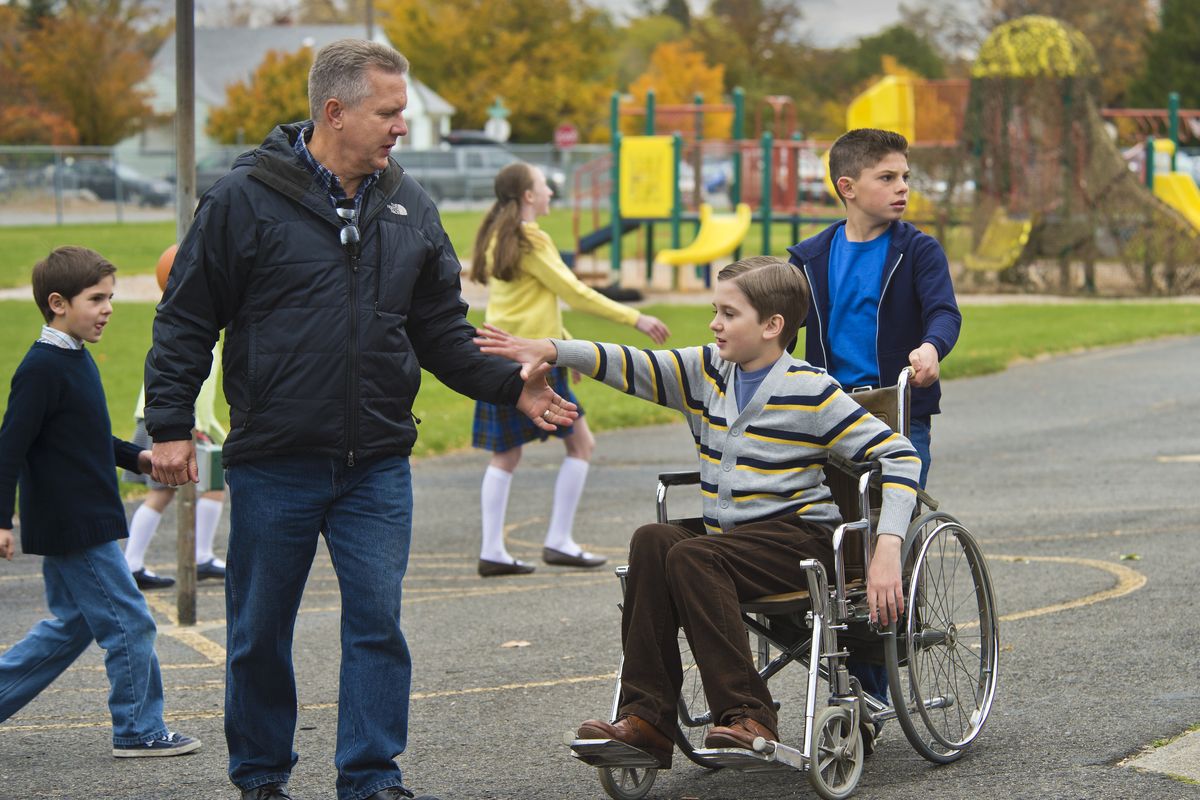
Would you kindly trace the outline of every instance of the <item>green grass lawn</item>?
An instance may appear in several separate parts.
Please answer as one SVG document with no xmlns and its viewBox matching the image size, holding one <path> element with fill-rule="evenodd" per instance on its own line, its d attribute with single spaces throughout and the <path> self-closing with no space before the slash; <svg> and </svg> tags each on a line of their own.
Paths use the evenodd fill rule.
<svg viewBox="0 0 1200 800">
<path fill-rule="evenodd" d="M 0 288 L 28 285 L 31 266 L 56 247 L 69 244 L 85 246 L 96 250 L 118 266 L 121 274 L 153 274 L 159 256 L 175 239 L 174 221 L 154 222 L 72 224 L 57 226 L 22 226 L 0 227 Z M 461 259 L 471 258 L 475 238 L 484 211 L 447 211 L 442 213 L 443 223 Z M 562 250 L 573 250 L 575 246 L 572 211 L 565 207 L 555 209 L 539 222 Z M 791 224 L 776 223 L 771 227 L 771 253 L 781 256 L 795 240 Z M 623 236 L 623 257 L 644 259 L 647 246 L 645 228 Z M 944 245 L 952 259 L 960 258 L 969 242 L 965 227 L 951 230 Z M 761 225 L 754 223 L 744 242 L 743 255 L 753 255 L 762 251 Z M 653 253 L 671 246 L 670 226 L 663 222 L 654 227 Z M 597 226 L 588 212 L 580 218 L 580 235 L 587 235 Z M 801 238 L 814 234 L 825 226 L 823 222 L 800 226 L 797 236 Z M 680 241 L 684 246 L 695 237 L 695 226 L 686 222 L 681 229 Z M 594 255 L 603 265 L 609 262 L 608 248 L 602 248 Z M 600 226 L 608 225 L 608 214 L 600 214 Z M 836 216 L 838 210 L 832 207 L 829 214 Z"/>
<path fill-rule="evenodd" d="M 1087 303 L 1083 304 L 966 306 L 962 338 L 943 366 L 943 377 L 952 378 L 996 372 L 1023 358 L 1173 335 L 1200 334 L 1200 304 L 1156 304 L 1133 302 Z M 127 438 L 133 433 L 133 412 L 142 378 L 142 365 L 149 345 L 153 306 L 148 303 L 118 303 L 113 319 L 99 345 L 90 346 L 101 370 L 115 434 Z M 468 447 L 474 402 L 452 392 L 427 373 L 413 412 L 422 420 L 416 455 L 428 455 Z M 586 379 L 575 387 L 594 431 L 674 421 L 678 414 L 630 397 Z M 0 301 L 0 341 L 7 343 L 0 351 L 0 377 L 4 386 L 40 329 L 41 319 L 32 302 Z M 650 306 L 644 310 L 663 319 L 672 329 L 671 347 L 710 342 L 707 326 L 711 312 L 704 306 Z M 566 324 L 576 337 L 646 346 L 650 343 L 633 329 L 567 311 Z M 7 405 L 7 391 L 0 394 L 0 410 Z M 472 312 L 472 320 L 478 324 L 482 313 Z"/>
</svg>

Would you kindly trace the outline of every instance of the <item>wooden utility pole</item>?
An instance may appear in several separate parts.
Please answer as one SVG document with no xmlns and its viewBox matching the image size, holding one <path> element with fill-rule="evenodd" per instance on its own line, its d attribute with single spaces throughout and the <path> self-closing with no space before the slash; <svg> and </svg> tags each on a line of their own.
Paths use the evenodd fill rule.
<svg viewBox="0 0 1200 800">
<path fill-rule="evenodd" d="M 176 212 L 177 242 L 181 241 L 192 223 L 195 201 L 195 106 L 194 102 L 195 62 L 194 9 L 193 0 L 176 0 L 176 78 L 177 102 L 175 123 L 176 145 Z M 177 537 L 177 616 L 179 625 L 194 625 L 196 620 L 195 508 L 196 504 L 195 484 L 186 482 L 176 491 Z"/>
</svg>

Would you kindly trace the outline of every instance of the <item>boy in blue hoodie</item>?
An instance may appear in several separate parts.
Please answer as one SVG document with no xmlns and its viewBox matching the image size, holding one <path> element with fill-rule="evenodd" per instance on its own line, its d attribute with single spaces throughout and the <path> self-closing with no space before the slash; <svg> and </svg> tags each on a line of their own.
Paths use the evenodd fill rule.
<svg viewBox="0 0 1200 800">
<path fill-rule="evenodd" d="M 945 253 L 937 240 L 900 219 L 908 203 L 908 143 L 904 136 L 887 130 L 853 129 L 837 139 L 829 153 L 829 177 L 846 210 L 846 219 L 789 248 L 791 263 L 804 270 L 813 294 L 807 321 L 805 360 L 824 368 L 849 392 L 893 385 L 903 367 L 912 366 L 912 394 L 909 438 L 922 461 L 920 485 L 925 486 L 930 465 L 931 414 L 939 413 L 939 365 L 957 341 L 962 319 L 956 303 Z M 887 678 L 883 668 L 864 670 L 867 665 L 852 659 L 848 665 L 868 692 L 886 698 Z"/>
<path fill-rule="evenodd" d="M 38 622 L 22 640 L 0 654 L 0 722 L 10 718 L 67 669 L 95 640 L 105 652 L 114 757 L 176 756 L 200 749 L 200 740 L 169 731 L 163 720 L 163 686 L 155 649 L 156 625 L 116 542 L 128 534 L 116 476 L 116 464 L 137 472 L 150 471 L 150 452 L 113 437 L 100 375 L 85 343 L 98 343 L 111 316 L 116 267 L 92 250 L 70 246 L 57 248 L 32 269 L 33 297 L 47 323 L 12 377 L 10 394 L 0 433 L 0 557 L 12 560 L 15 548 L 12 527 L 18 485 L 21 503 L 21 542 L 24 553 L 41 555 L 47 604 L 54 617 Z"/>
</svg>

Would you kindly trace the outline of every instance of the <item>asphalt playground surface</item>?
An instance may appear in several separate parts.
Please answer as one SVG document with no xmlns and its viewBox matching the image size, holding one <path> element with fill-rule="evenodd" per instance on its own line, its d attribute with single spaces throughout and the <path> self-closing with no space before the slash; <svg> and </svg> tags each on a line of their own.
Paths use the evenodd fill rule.
<svg viewBox="0 0 1200 800">
<path fill-rule="evenodd" d="M 961 761 L 941 768 L 921 760 L 893 723 L 865 767 L 857 798 L 1200 798 L 1200 775 L 1181 778 L 1200 764 L 1200 734 L 1183 735 L 1200 722 L 1200 624 L 1196 595 L 1200 529 L 1200 338 L 1178 338 L 1021 364 L 997 375 L 949 382 L 934 430 L 931 493 L 976 534 L 989 560 L 1001 615 L 1000 679 L 996 702 L 984 734 Z M 690 468 L 695 461 L 689 437 L 682 424 L 602 434 L 576 525 L 576 538 L 612 561 L 593 572 L 541 565 L 533 576 L 480 579 L 476 574 L 479 481 L 487 459 L 477 451 L 424 460 L 414 466 L 417 502 L 412 561 L 405 583 L 404 625 L 415 660 L 409 749 L 398 759 L 409 787 L 450 800 L 529 798 L 552 800 L 604 797 L 595 770 L 575 761 L 561 739 L 584 718 L 607 715 L 619 652 L 618 583 L 608 566 L 622 563 L 631 530 L 653 518 L 655 476 L 659 471 Z M 0 727 L 0 798 L 233 798 L 222 731 L 224 610 L 222 586 L 201 583 L 196 627 L 176 626 L 172 590 L 151 593 L 171 727 L 204 739 L 202 752 L 174 759 L 113 760 L 102 654 L 94 647 L 40 697 Z M 328 558 L 320 547 L 298 621 L 295 652 L 300 710 L 296 746 L 301 756 L 290 786 L 298 800 L 333 799 L 340 596 Z M 766 800 L 815 797 L 802 773 L 748 774 L 706 771 L 677 756 L 673 770 L 660 772 L 649 798 Z M 528 446 L 509 501 L 508 541 L 517 557 L 538 562 L 561 446 Z M 15 643 L 44 612 L 39 558 L 22 555 L 0 567 L 0 649 Z M 168 512 L 148 556 L 151 569 L 174 572 L 174 516 Z M 799 731 L 800 721 L 783 699 L 782 734 Z M 1158 760 L 1139 770 L 1128 760 L 1151 750 Z"/>
</svg>

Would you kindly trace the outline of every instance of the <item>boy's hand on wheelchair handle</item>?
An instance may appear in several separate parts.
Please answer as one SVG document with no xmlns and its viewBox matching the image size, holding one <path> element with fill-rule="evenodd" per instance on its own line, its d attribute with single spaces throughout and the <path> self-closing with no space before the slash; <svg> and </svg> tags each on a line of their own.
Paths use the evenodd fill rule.
<svg viewBox="0 0 1200 800">
<path fill-rule="evenodd" d="M 912 368 L 911 384 L 915 387 L 922 388 L 930 385 L 938 380 L 940 372 L 940 363 L 937 351 L 933 344 L 925 342 L 909 354 L 909 361 Z"/>
<path fill-rule="evenodd" d="M 900 555 L 903 538 L 895 535 L 883 534 L 878 536 L 869 569 L 867 585 L 868 606 L 871 620 L 884 627 L 899 619 L 904 609 L 904 600 L 900 566 Z"/>
<path fill-rule="evenodd" d="M 13 533 L 11 529 L 0 529 L 0 556 L 12 561 L 15 553 L 15 545 Z"/>
</svg>

